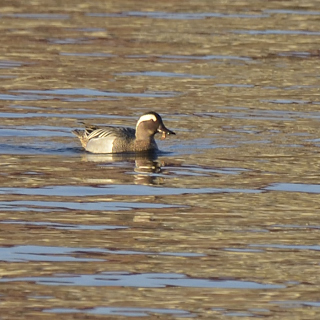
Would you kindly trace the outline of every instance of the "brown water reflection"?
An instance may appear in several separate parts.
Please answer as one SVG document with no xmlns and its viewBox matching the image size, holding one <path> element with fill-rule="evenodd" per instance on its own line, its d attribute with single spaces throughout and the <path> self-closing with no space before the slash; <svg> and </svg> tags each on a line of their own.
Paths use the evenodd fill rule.
<svg viewBox="0 0 320 320">
<path fill-rule="evenodd" d="M 168 319 L 181 318 L 222 319 L 226 318 L 319 319 L 319 278 L 319 148 L 319 22 L 320 8 L 317 1 L 192 1 L 184 2 L 152 1 L 67 1 L 63 3 L 48 0 L 44 7 L 42 2 L 2 1 L 0 33 L 1 122 L 0 127 L 1 168 L 0 177 L 0 225 L 1 319 Z M 158 111 L 177 136 L 158 143 L 162 152 L 153 157 L 120 155 L 92 155 L 83 152 L 71 131 L 83 119 L 101 125 L 110 124 L 134 127 L 138 116 L 149 110 Z"/>
</svg>

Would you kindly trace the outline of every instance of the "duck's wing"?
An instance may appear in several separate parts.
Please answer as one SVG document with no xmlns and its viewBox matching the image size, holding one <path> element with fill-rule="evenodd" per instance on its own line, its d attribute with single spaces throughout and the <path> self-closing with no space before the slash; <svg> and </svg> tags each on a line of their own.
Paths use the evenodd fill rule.
<svg viewBox="0 0 320 320">
<path fill-rule="evenodd" d="M 130 137 L 134 138 L 135 136 L 135 129 L 126 127 L 115 127 L 109 126 L 101 127 L 93 125 L 86 125 L 85 130 L 85 135 L 87 140 L 97 139 L 109 137 L 126 138 Z"/>
</svg>

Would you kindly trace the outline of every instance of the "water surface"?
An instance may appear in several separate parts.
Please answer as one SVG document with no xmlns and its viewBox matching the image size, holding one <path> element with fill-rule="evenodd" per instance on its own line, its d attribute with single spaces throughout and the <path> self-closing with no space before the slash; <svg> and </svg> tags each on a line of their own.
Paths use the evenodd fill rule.
<svg viewBox="0 0 320 320">
<path fill-rule="evenodd" d="M 0 141 L 0 216 L 1 318 L 6 319 L 83 319 L 180 319 L 233 319 L 240 318 L 319 319 L 319 280 L 319 117 L 319 6 L 317 2 L 307 0 L 300 4 L 292 1 L 190 1 L 186 2 L 140 1 L 68 1 L 63 4 L 48 0 L 45 7 L 38 1 L 26 2 L 16 6 L 8 0 L 2 6 L 0 76 L 1 80 Z M 161 152 L 155 155 L 95 155 L 84 152 L 71 130 L 82 127 L 81 122 L 134 127 L 140 115 L 151 110 L 161 113 L 166 126 L 178 134 L 165 140 L 157 139 Z"/>
</svg>

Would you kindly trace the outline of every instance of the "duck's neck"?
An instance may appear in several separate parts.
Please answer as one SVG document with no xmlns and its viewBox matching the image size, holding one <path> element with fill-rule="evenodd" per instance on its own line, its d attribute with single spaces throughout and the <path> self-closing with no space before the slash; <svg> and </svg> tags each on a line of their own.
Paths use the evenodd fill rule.
<svg viewBox="0 0 320 320">
<path fill-rule="evenodd" d="M 136 133 L 136 140 L 139 141 L 154 141 L 154 136 L 147 135 L 143 133 L 137 132 Z"/>
<path fill-rule="evenodd" d="M 136 128 L 135 137 L 136 135 L 136 140 L 149 141 L 155 140 L 154 139 L 154 134 L 150 134 L 150 130 L 151 131 L 145 123 L 146 122 L 141 122 Z"/>
</svg>

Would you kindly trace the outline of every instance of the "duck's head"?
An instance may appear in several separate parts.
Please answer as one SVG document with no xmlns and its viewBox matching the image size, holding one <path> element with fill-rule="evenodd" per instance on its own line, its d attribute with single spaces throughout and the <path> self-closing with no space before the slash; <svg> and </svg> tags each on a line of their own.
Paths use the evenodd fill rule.
<svg viewBox="0 0 320 320">
<path fill-rule="evenodd" d="M 136 137 L 139 141 L 139 139 L 145 140 L 144 139 L 152 137 L 157 133 L 162 133 L 162 139 L 166 139 L 166 135 L 171 135 L 169 134 L 175 135 L 175 134 L 172 130 L 167 129 L 163 123 L 161 116 L 155 112 L 151 111 L 142 115 L 139 119 L 136 126 Z"/>
</svg>

